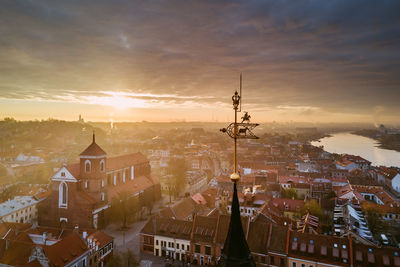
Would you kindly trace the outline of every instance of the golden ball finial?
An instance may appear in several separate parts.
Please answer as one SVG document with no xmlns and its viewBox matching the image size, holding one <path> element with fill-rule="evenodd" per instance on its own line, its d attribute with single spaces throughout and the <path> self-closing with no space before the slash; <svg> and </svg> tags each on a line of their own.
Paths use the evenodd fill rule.
<svg viewBox="0 0 400 267">
<path fill-rule="evenodd" d="M 232 182 L 236 182 L 240 180 L 240 175 L 238 173 L 234 173 L 230 175 L 230 178 Z"/>
</svg>

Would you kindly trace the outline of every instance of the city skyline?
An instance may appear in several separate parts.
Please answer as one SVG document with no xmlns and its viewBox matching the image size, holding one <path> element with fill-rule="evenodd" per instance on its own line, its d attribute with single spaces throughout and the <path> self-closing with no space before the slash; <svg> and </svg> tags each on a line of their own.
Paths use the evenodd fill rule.
<svg viewBox="0 0 400 267">
<path fill-rule="evenodd" d="M 398 90 L 400 83 L 399 49 L 400 29 L 399 3 L 394 1 L 377 2 L 369 1 L 336 2 L 300 1 L 293 3 L 270 1 L 263 2 L 253 1 L 178 1 L 116 2 L 98 1 L 54 3 L 50 1 L 13 1 L 0 3 L 0 59 L 2 63 L 0 81 L 0 117 L 12 117 L 22 120 L 55 118 L 75 121 L 80 113 L 90 121 L 228 121 L 232 114 L 230 97 L 239 86 L 239 74 L 243 72 L 244 110 L 249 111 L 255 121 L 348 122 L 397 123 L 400 114 Z"/>
</svg>

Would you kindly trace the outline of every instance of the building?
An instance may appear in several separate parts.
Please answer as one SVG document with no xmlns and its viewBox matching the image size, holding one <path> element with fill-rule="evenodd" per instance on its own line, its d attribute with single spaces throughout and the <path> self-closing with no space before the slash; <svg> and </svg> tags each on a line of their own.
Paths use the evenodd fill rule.
<svg viewBox="0 0 400 267">
<path fill-rule="evenodd" d="M 76 224 L 83 228 L 96 228 L 103 223 L 104 214 L 104 210 L 108 208 L 112 199 L 118 197 L 121 192 L 128 192 L 131 197 L 138 197 L 143 204 L 147 201 L 156 201 L 160 196 L 160 185 L 157 179 L 151 175 L 149 160 L 141 153 L 137 153 L 108 158 L 106 153 L 95 141 L 95 137 L 93 134 L 93 141 L 80 155 L 80 162 L 60 168 L 51 178 L 50 195 L 40 206 L 39 211 L 39 224 L 53 227 L 64 226 L 74 227 Z"/>
<path fill-rule="evenodd" d="M 13 199 L 7 201 L 0 204 L 0 221 L 5 222 L 31 223 L 36 222 L 38 214 L 37 209 L 37 205 L 39 201 L 33 197 L 29 196 L 18 196 Z"/>
<path fill-rule="evenodd" d="M 103 266 L 113 254 L 113 242 L 114 238 L 98 230 L 81 230 L 78 228 L 72 229 L 64 228 L 42 227 L 32 226 L 32 224 L 10 223 L 2 223 L 0 226 L 0 263 L 16 266 L 55 266 L 98 267 Z"/>
</svg>

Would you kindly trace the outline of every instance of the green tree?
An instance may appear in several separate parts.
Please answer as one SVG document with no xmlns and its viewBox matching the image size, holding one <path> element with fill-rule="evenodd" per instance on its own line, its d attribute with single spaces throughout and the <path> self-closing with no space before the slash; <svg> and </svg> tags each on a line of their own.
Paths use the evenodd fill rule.
<svg viewBox="0 0 400 267">
<path fill-rule="evenodd" d="M 298 195 L 296 191 L 296 190 L 292 189 L 294 188 L 291 188 L 287 189 L 282 189 L 282 194 L 281 192 L 282 198 L 288 198 L 293 199 L 291 198 L 298 199 Z"/>
<path fill-rule="evenodd" d="M 118 197 L 113 198 L 111 202 L 111 205 L 109 213 L 110 221 L 114 223 L 119 223 L 121 224 L 121 228 L 126 228 L 128 223 L 129 217 L 133 216 L 137 213 L 139 206 L 138 202 L 136 198 L 137 197 L 131 197 L 128 192 L 124 191 L 119 194 Z"/>
<path fill-rule="evenodd" d="M 337 196 L 335 192 L 336 191 L 331 190 L 333 191 L 331 191 L 327 194 L 326 199 L 329 199 L 337 197 Z"/>
<path fill-rule="evenodd" d="M 173 194 L 175 198 L 176 197 L 183 192 L 184 189 L 186 185 L 186 170 L 187 172 L 186 163 L 184 159 L 185 158 L 173 158 L 169 161 L 167 169 L 167 174 L 172 175 L 171 176 L 168 187 L 169 187 L 170 195 Z"/>
<path fill-rule="evenodd" d="M 320 205 L 317 200 L 313 199 L 309 200 L 309 202 L 308 200 L 302 208 L 300 208 L 300 215 L 302 216 L 308 213 L 308 212 L 312 215 L 319 217 L 317 218 L 322 218 L 322 209 Z"/>
<path fill-rule="evenodd" d="M 389 226 L 388 223 L 382 220 L 382 214 L 378 207 L 375 204 L 367 202 L 363 204 L 363 210 L 366 216 L 369 228 L 372 233 L 375 234 L 378 232 L 384 231 L 388 230 Z"/>
</svg>

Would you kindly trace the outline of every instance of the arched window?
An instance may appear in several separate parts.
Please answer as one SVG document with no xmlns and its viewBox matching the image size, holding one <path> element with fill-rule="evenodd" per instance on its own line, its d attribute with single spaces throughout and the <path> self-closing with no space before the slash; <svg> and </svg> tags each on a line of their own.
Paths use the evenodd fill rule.
<svg viewBox="0 0 400 267">
<path fill-rule="evenodd" d="M 91 172 L 91 164 L 90 160 L 86 160 L 85 163 L 85 172 L 87 173 Z"/>
<path fill-rule="evenodd" d="M 100 162 L 100 171 L 103 172 L 105 171 L 105 162 L 106 161 L 102 160 Z"/>
<path fill-rule="evenodd" d="M 59 207 L 67 207 L 68 195 L 68 188 L 66 183 L 65 182 L 61 182 L 59 188 Z"/>
</svg>

